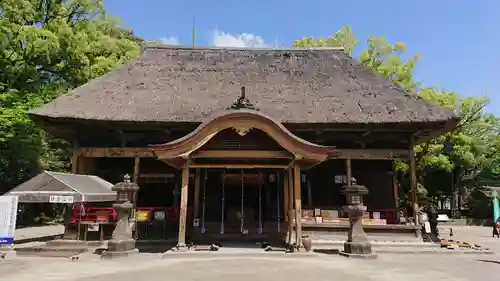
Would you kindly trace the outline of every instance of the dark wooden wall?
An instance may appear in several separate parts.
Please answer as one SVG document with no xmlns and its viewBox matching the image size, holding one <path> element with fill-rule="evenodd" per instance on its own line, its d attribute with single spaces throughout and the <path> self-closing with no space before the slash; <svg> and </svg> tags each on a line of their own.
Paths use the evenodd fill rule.
<svg viewBox="0 0 500 281">
<path fill-rule="evenodd" d="M 392 162 L 388 160 L 352 160 L 352 175 L 356 180 L 358 184 L 366 186 L 370 193 L 363 199 L 368 208 L 379 209 L 391 209 L 396 207 L 394 198 L 392 176 Z M 335 175 L 346 175 L 346 160 L 330 160 L 315 167 L 308 173 L 312 186 L 313 206 L 325 206 L 340 207 L 345 204 L 345 197 L 340 192 L 343 184 L 335 183 L 334 179 Z M 302 198 L 304 205 L 307 201 L 307 186 L 302 184 Z"/>
</svg>

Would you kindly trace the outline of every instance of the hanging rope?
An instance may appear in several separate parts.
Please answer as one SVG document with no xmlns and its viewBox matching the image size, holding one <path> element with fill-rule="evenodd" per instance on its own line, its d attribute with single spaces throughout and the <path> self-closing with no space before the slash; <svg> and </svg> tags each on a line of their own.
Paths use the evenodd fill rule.
<svg viewBox="0 0 500 281">
<path fill-rule="evenodd" d="M 241 171 L 241 202 L 240 221 L 240 230 L 243 235 L 244 232 L 244 216 L 245 218 L 244 209 L 244 173 L 242 168 Z"/>
<path fill-rule="evenodd" d="M 276 185 L 277 194 L 276 198 L 277 202 L 277 229 L 279 234 L 280 232 L 280 174 L 279 171 L 276 175 L 277 180 L 276 181 L 277 184 Z"/>
<path fill-rule="evenodd" d="M 206 203 L 206 186 L 208 178 L 208 169 L 205 169 L 205 173 L 203 185 L 203 192 L 202 211 L 202 216 L 201 229 L 201 233 L 205 233 L 205 221 Z"/>
<path fill-rule="evenodd" d="M 221 194 L 222 192 L 221 201 L 221 221 L 220 230 L 220 234 L 224 234 L 224 228 L 225 210 L 225 186 L 226 170 L 224 170 L 222 176 L 222 187 Z"/>
</svg>

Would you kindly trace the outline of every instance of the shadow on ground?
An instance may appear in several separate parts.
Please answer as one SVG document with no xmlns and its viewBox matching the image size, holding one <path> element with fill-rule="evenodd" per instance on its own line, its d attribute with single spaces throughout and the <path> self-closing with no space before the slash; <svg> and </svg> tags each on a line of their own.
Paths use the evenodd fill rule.
<svg viewBox="0 0 500 281">
<path fill-rule="evenodd" d="M 486 263 L 491 263 L 500 264 L 500 261 L 489 260 L 479 259 L 478 261 Z"/>
<path fill-rule="evenodd" d="M 324 254 L 335 255 L 339 254 L 340 250 L 338 249 L 314 249 L 313 252 L 316 253 Z"/>
</svg>

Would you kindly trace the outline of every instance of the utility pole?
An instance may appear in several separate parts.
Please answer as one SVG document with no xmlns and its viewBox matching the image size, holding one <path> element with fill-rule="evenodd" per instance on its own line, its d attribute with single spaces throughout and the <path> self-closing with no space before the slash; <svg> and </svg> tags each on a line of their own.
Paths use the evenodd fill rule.
<svg viewBox="0 0 500 281">
<path fill-rule="evenodd" d="M 193 4 L 192 19 L 192 45 L 194 49 L 196 46 L 196 0 L 193 0 Z"/>
</svg>

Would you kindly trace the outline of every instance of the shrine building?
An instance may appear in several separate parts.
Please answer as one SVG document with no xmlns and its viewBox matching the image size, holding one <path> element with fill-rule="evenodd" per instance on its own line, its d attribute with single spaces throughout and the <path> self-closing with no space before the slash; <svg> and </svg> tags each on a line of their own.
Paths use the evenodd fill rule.
<svg viewBox="0 0 500 281">
<path fill-rule="evenodd" d="M 141 188 L 135 199 L 138 239 L 175 239 L 180 244 L 206 239 L 259 239 L 263 237 L 283 237 L 294 232 L 298 240 L 304 232 L 336 230 L 347 231 L 348 223 L 341 209 L 346 200 L 340 193 L 342 186 L 355 183 L 368 187 L 369 193 L 364 199 L 367 210 L 364 223 L 368 232 L 390 230 L 414 232 L 419 226 L 400 224 L 398 208 L 398 184 L 393 171 L 393 159 L 401 159 L 410 163 L 410 178 L 413 204 L 417 204 L 414 146 L 452 130 L 459 120 L 454 113 L 402 89 L 389 80 L 379 76 L 339 49 L 266 49 L 194 48 L 174 46 L 148 46 L 139 57 L 29 113 L 30 117 L 53 136 L 67 140 L 73 144 L 72 173 L 98 176 L 112 183 L 120 182 L 127 173 Z"/>
</svg>

